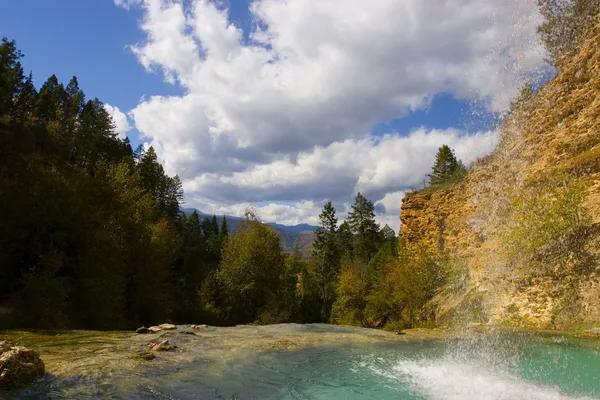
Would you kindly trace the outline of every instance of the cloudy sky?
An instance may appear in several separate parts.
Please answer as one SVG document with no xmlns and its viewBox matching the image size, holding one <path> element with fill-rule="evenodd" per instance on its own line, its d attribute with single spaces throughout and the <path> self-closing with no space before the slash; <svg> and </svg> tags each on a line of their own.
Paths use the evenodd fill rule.
<svg viewBox="0 0 600 400">
<path fill-rule="evenodd" d="M 535 0 L 150 0 L 61 1 L 25 0 L 0 4 L 0 25 L 25 53 L 25 67 L 33 70 L 37 85 L 54 72 L 64 81 L 77 74 L 86 94 L 99 97 L 111 113 L 121 135 L 129 136 L 132 143 L 154 145 L 169 174 L 179 174 L 184 184 L 187 207 L 196 207 L 207 213 L 242 215 L 245 206 L 253 204 L 263 220 L 287 224 L 314 223 L 325 200 L 333 200 L 342 219 L 358 190 L 375 202 L 379 221 L 398 229 L 401 200 L 406 190 L 422 187 L 439 145 L 449 144 L 466 164 L 492 150 L 498 141 L 493 115 L 503 110 L 522 83 L 542 71 L 544 55 L 534 29 L 540 21 Z M 21 13 L 31 16 L 29 25 L 7 17 Z"/>
</svg>

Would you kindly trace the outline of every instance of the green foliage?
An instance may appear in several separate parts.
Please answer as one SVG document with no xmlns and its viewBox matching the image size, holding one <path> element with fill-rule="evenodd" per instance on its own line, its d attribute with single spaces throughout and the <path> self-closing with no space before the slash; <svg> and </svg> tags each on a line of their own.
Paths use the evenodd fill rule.
<svg viewBox="0 0 600 400">
<path fill-rule="evenodd" d="M 455 155 L 453 150 L 448 145 L 442 145 L 438 150 L 435 162 L 432 168 L 432 174 L 429 175 L 431 185 L 438 185 L 460 181 L 466 174 L 467 170 L 462 161 L 458 160 Z"/>
<path fill-rule="evenodd" d="M 368 262 L 372 256 L 376 254 L 382 242 L 382 238 L 380 233 L 379 226 L 375 220 L 374 204 L 365 197 L 359 192 L 356 197 L 350 213 L 349 213 L 347 221 L 352 231 L 356 236 L 356 243 L 354 247 L 354 255 L 359 258 L 364 262 Z"/>
<path fill-rule="evenodd" d="M 321 215 L 311 260 L 305 261 L 298 249 L 291 255 L 283 255 L 276 231 L 260 222 L 251 209 L 235 234 L 229 234 L 225 218 L 219 224 L 216 216 L 203 220 L 197 212 L 187 216 L 179 212 L 183 194 L 180 178 L 167 176 L 153 147 L 132 150 L 128 140 L 119 139 L 110 116 L 98 99 L 87 99 L 74 76 L 65 87 L 53 74 L 37 91 L 31 77 L 24 76 L 16 44 L 5 39 L 0 45 L 0 243 L 0 302 L 16 307 L 15 326 L 39 328 L 130 328 L 144 324 L 155 324 L 170 319 L 178 323 L 206 322 L 215 324 L 266 323 L 290 321 L 347 323 L 368 326 L 415 326 L 427 318 L 424 307 L 443 281 L 443 264 L 423 251 L 415 255 L 398 244 L 393 230 L 386 225 L 382 230 L 375 221 L 374 204 L 359 192 L 347 220 L 339 225 L 332 202 L 326 203 Z M 440 164 L 441 175 L 448 170 Z"/>
<path fill-rule="evenodd" d="M 596 0 L 538 0 L 541 14 L 544 16 L 545 20 L 538 28 L 539 33 L 547 51 L 553 60 L 556 60 L 572 51 L 582 39 L 587 29 L 594 25 L 597 21 L 596 17 L 600 11 L 600 3 Z"/>
<path fill-rule="evenodd" d="M 169 316 L 178 291 L 173 288 L 169 277 L 180 252 L 181 243 L 177 220 L 182 193 L 179 179 L 166 176 L 151 148 L 136 160 L 128 141 L 118 139 L 113 122 L 98 99 L 86 100 L 75 77 L 64 87 L 53 74 L 36 92 L 31 76 L 24 77 L 19 60 L 22 56 L 14 42 L 3 40 L 0 46 L 0 221 L 0 303 L 10 302 L 18 309 L 15 325 L 31 327 L 79 327 L 108 329 L 158 322 Z"/>
<path fill-rule="evenodd" d="M 337 278 L 339 272 L 340 256 L 340 246 L 337 235 L 337 219 L 335 215 L 335 208 L 331 202 L 327 202 L 324 207 L 319 217 L 321 225 L 315 232 L 315 240 L 313 244 L 313 250 L 311 268 L 312 273 L 319 288 L 320 306 L 321 321 L 325 322 L 329 320 L 331 305 L 334 299 L 334 284 Z"/>
<path fill-rule="evenodd" d="M 585 188 L 571 183 L 567 178 L 557 177 L 554 181 L 535 187 L 529 188 L 511 197 L 508 210 L 510 217 L 505 230 L 502 234 L 502 241 L 507 254 L 513 259 L 531 262 L 540 261 L 538 268 L 545 270 L 551 265 L 548 261 L 553 259 L 563 270 L 554 273 L 564 273 L 569 268 L 578 268 L 589 261 L 584 245 L 589 238 L 589 228 L 591 224 L 591 219 L 583 206 L 586 195 Z"/>
<path fill-rule="evenodd" d="M 247 219 L 239 231 L 227 237 L 223 247 L 222 262 L 216 278 L 227 295 L 227 311 L 232 322 L 245 323 L 269 316 L 274 320 L 285 320 L 286 311 L 281 304 L 280 293 L 283 289 L 282 277 L 285 272 L 285 263 L 281 252 L 279 238 L 273 229 L 255 220 Z"/>
<path fill-rule="evenodd" d="M 342 264 L 341 271 L 337 288 L 337 297 L 332 309 L 332 321 L 339 324 L 356 325 L 366 326 L 364 311 L 367 304 L 367 297 L 369 293 L 370 285 L 370 272 L 367 264 L 358 259 L 346 258 Z"/>
</svg>

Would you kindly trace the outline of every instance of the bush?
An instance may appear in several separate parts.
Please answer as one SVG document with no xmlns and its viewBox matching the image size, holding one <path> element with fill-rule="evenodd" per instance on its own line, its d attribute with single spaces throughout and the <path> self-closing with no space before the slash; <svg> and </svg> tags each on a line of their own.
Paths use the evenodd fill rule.
<svg viewBox="0 0 600 400">
<path fill-rule="evenodd" d="M 554 259 L 561 267 L 566 267 L 569 260 L 583 257 L 585 250 L 584 245 L 588 238 L 591 219 L 582 205 L 587 194 L 583 186 L 571 184 L 568 179 L 561 178 L 525 190 L 517 195 L 513 194 L 508 208 L 509 216 L 506 228 L 502 235 L 503 246 L 511 259 L 530 262 L 541 261 L 543 266 L 553 265 L 548 260 Z"/>
</svg>

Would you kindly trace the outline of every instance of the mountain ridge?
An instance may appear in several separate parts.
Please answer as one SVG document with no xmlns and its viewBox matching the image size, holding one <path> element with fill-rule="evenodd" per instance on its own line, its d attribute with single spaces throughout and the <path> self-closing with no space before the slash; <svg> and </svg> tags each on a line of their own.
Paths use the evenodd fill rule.
<svg viewBox="0 0 600 400">
<path fill-rule="evenodd" d="M 280 238 L 282 249 L 287 252 L 293 252 L 296 246 L 306 256 L 312 247 L 312 243 L 314 240 L 314 231 L 319 227 L 305 223 L 294 225 L 286 225 L 273 222 L 263 222 L 274 229 Z M 220 220 L 225 217 L 228 229 L 230 233 L 235 233 L 239 228 L 240 223 L 244 218 L 225 214 L 219 215 L 214 214 Z M 188 215 L 196 211 L 202 220 L 212 218 L 213 214 L 207 214 L 195 208 L 183 208 L 182 206 L 181 211 Z"/>
</svg>

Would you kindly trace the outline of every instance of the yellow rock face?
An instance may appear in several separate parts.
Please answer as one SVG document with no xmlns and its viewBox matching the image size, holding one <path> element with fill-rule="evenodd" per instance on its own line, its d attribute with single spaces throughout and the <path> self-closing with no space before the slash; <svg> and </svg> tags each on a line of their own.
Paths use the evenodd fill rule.
<svg viewBox="0 0 600 400">
<path fill-rule="evenodd" d="M 588 326 L 600 323 L 600 285 L 598 268 L 600 242 L 600 23 L 589 34 L 576 53 L 559 61 L 559 74 L 545 85 L 531 101 L 503 122 L 499 146 L 492 154 L 475 163 L 465 180 L 457 185 L 427 189 L 407 194 L 402 204 L 401 232 L 410 247 L 425 242 L 430 248 L 443 251 L 464 262 L 466 266 L 466 286 L 460 290 L 442 292 L 433 303 L 439 323 L 459 314 L 462 307 L 474 298 L 488 322 L 549 328 Z M 526 268 L 508 257 L 502 248 L 501 233 L 512 217 L 507 209 L 510 198 L 551 178 L 563 174 L 586 190 L 584 206 L 592 221 L 589 250 L 595 259 L 595 270 L 585 275 L 546 276 Z M 559 270 L 562 265 L 548 265 L 549 269 Z M 568 284 L 570 295 L 563 290 Z"/>
</svg>

